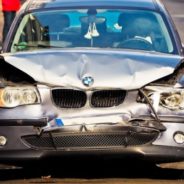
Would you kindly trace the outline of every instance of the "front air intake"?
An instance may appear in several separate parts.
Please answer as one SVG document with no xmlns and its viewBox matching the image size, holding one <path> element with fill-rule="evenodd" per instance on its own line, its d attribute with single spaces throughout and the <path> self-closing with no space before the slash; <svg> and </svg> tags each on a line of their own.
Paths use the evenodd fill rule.
<svg viewBox="0 0 184 184">
<path fill-rule="evenodd" d="M 91 101 L 91 105 L 94 107 L 111 107 L 120 105 L 124 100 L 126 95 L 126 91 L 122 90 L 100 90 L 102 91 L 97 91 L 92 94 Z"/>
<path fill-rule="evenodd" d="M 85 106 L 87 99 L 86 93 L 82 91 L 70 89 L 53 89 L 52 92 L 52 97 L 55 104 L 57 106 L 61 108 L 80 108 L 84 106 Z"/>
<path fill-rule="evenodd" d="M 101 132 L 75 133 L 50 133 L 44 132 L 41 136 L 35 135 L 31 135 L 22 137 L 23 141 L 28 145 L 34 148 L 41 149 L 69 149 L 67 150 L 74 149 L 79 149 L 91 148 L 95 149 L 106 148 L 112 148 L 132 146 L 138 146 L 151 143 L 153 141 L 158 137 L 158 132 L 132 132 L 128 133 L 124 131 L 120 132 L 107 132 L 99 133 Z"/>
</svg>

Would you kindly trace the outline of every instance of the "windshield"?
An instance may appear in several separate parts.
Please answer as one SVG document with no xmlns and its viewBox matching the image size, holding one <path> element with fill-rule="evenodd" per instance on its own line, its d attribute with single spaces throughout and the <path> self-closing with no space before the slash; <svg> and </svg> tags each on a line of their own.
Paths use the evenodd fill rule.
<svg viewBox="0 0 184 184">
<path fill-rule="evenodd" d="M 35 50 L 54 47 L 59 48 L 74 48 L 78 47 L 101 48 L 124 49 L 140 50 L 161 52 L 164 53 L 173 53 L 173 45 L 166 26 L 160 14 L 152 11 L 134 10 L 96 9 L 90 8 L 92 9 L 64 10 L 56 10 L 31 13 L 24 16 L 20 24 L 14 37 L 12 46 L 11 47 L 11 52 Z"/>
</svg>

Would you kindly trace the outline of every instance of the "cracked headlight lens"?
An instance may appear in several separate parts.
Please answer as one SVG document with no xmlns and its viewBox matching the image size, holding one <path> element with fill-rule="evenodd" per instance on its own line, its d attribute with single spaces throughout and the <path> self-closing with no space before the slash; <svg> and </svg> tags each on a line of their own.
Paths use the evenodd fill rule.
<svg viewBox="0 0 184 184">
<path fill-rule="evenodd" d="M 1 89 L 0 90 L 0 107 L 15 107 L 21 105 L 31 104 L 40 103 L 40 98 L 38 93 L 35 87 L 31 87 L 27 86 L 25 87 L 8 87 Z"/>
<path fill-rule="evenodd" d="M 161 95 L 160 100 L 160 104 L 163 106 L 173 110 L 178 109 L 184 109 L 184 92 L 182 91 L 175 91 L 177 92 L 163 93 Z"/>
</svg>

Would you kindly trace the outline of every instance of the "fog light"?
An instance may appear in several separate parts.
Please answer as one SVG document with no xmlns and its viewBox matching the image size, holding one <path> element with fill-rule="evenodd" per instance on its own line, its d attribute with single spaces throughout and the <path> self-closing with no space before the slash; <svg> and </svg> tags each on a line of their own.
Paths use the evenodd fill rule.
<svg viewBox="0 0 184 184">
<path fill-rule="evenodd" d="M 7 141 L 6 137 L 2 136 L 0 136 L 0 146 L 4 146 L 5 145 Z"/>
<path fill-rule="evenodd" d="M 178 144 L 183 144 L 184 142 L 184 133 L 182 132 L 175 132 L 174 137 L 173 135 L 174 141 Z"/>
</svg>

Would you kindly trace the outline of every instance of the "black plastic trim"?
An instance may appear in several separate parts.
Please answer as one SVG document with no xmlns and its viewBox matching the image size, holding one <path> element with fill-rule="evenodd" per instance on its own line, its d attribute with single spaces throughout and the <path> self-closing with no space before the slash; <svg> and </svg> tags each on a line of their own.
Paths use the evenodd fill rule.
<svg viewBox="0 0 184 184">
<path fill-rule="evenodd" d="M 139 146 L 126 148 L 122 148 L 108 149 L 110 148 L 103 149 L 75 150 L 70 150 L 66 149 L 65 151 L 57 150 L 58 151 L 52 150 L 54 151 L 48 150 L 35 150 L 31 149 L 23 150 L 0 150 L 0 161 L 5 161 L 9 162 L 10 161 L 38 160 L 50 157 L 54 157 L 77 156 L 96 156 L 94 155 L 103 156 L 117 156 L 123 158 L 127 156 L 134 156 L 134 158 L 139 159 L 155 162 L 154 163 L 164 162 L 168 162 L 183 161 L 184 159 L 184 148 L 165 146 L 159 146 L 147 145 L 145 146 Z"/>
<path fill-rule="evenodd" d="M 48 125 L 47 124 L 47 118 L 43 117 L 44 118 L 32 119 L 0 119 L 0 126 L 36 126 L 40 127 Z"/>
</svg>

